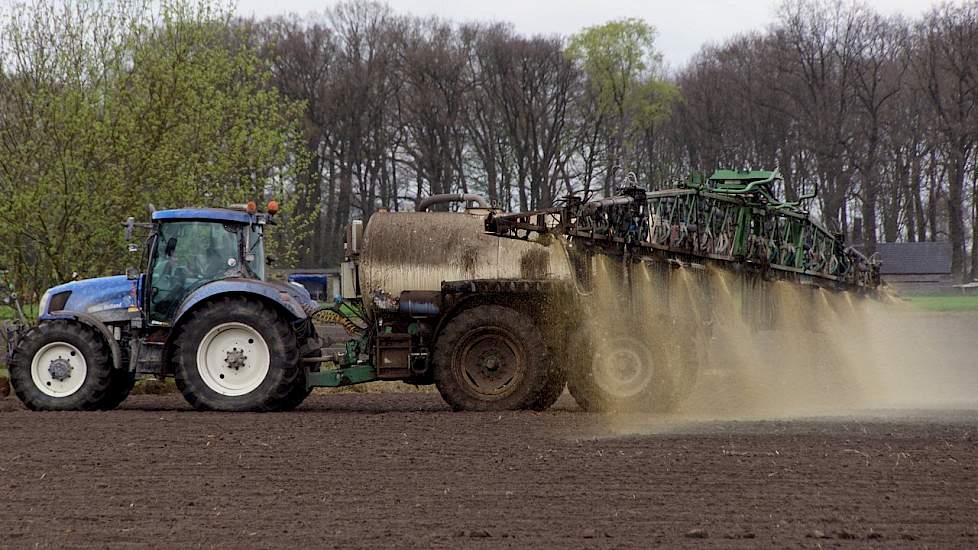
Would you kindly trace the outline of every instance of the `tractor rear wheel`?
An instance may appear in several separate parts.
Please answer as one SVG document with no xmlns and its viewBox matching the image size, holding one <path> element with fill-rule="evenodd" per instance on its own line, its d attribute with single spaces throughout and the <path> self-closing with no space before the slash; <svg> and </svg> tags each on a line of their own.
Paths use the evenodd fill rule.
<svg viewBox="0 0 978 550">
<path fill-rule="evenodd" d="M 31 410 L 52 411 L 80 411 L 99 410 L 110 395 L 113 372 L 109 349 L 102 336 L 94 329 L 78 322 L 65 320 L 43 322 L 26 334 L 20 341 L 14 353 L 9 369 L 11 386 L 19 399 Z"/>
<path fill-rule="evenodd" d="M 274 411 L 287 402 L 300 374 L 296 338 L 287 321 L 278 312 L 259 302 L 240 298 L 225 298 L 207 304 L 191 314 L 191 318 L 181 327 L 174 352 L 176 363 L 176 383 L 186 400 L 198 410 L 242 411 Z"/>
<path fill-rule="evenodd" d="M 482 305 L 464 311 L 448 322 L 435 344 L 433 379 L 443 398 L 455 410 L 492 411 L 540 408 L 546 402 L 540 398 L 554 381 L 550 378 L 551 358 L 540 331 L 529 316 L 508 307 L 493 305 Z"/>
<path fill-rule="evenodd" d="M 113 369 L 110 388 L 105 398 L 98 407 L 102 410 L 112 410 L 116 408 L 128 398 L 135 384 L 135 374 L 125 369 Z"/>
<path fill-rule="evenodd" d="M 665 358 L 659 349 L 642 339 L 626 334 L 604 334 L 600 331 L 581 330 L 571 347 L 572 358 L 568 360 L 568 389 L 580 407 L 588 412 L 664 412 L 672 409 L 678 401 L 674 382 L 663 362 Z"/>
<path fill-rule="evenodd" d="M 307 377 L 304 368 L 300 367 L 300 373 L 287 396 L 273 408 L 277 411 L 289 411 L 293 410 L 302 404 L 307 397 L 312 393 L 312 389 L 306 386 Z"/>
</svg>

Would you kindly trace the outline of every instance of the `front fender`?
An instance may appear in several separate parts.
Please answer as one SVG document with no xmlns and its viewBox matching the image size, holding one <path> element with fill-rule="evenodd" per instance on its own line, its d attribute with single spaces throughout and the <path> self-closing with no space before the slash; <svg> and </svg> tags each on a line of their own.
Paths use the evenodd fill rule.
<svg viewBox="0 0 978 550">
<path fill-rule="evenodd" d="M 69 311 L 64 311 L 45 314 L 38 318 L 40 322 L 55 320 L 68 320 L 78 322 L 96 329 L 104 338 L 110 349 L 114 369 L 119 369 L 123 368 L 122 355 L 118 341 L 116 341 L 112 331 L 107 325 L 92 315 L 85 313 Z"/>
<path fill-rule="evenodd" d="M 278 305 L 291 316 L 293 321 L 307 318 L 307 313 L 303 308 L 301 299 L 298 295 L 294 295 L 285 287 L 264 281 L 249 279 L 225 279 L 209 283 L 195 290 L 184 299 L 173 318 L 172 326 L 176 327 L 181 322 L 188 312 L 198 304 L 211 298 L 229 296 L 258 297 L 274 303 Z"/>
</svg>

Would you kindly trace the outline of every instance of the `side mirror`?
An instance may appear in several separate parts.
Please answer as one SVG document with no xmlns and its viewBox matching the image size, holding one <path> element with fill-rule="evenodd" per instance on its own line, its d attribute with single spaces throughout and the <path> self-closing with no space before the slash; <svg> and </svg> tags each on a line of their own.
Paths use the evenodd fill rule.
<svg viewBox="0 0 978 550">
<path fill-rule="evenodd" d="M 126 241 L 130 241 L 132 238 L 135 225 L 134 217 L 129 216 L 125 223 L 125 237 Z M 129 250 L 132 251 L 131 245 Z"/>
<path fill-rule="evenodd" d="M 135 280 L 139 279 L 140 273 L 137 268 L 131 267 L 126 269 L 126 274 L 127 280 Z"/>
</svg>

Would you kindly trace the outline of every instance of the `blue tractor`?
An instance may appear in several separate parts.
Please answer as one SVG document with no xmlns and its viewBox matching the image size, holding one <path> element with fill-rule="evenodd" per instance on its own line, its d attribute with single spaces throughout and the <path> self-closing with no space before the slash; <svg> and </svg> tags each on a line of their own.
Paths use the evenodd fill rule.
<svg viewBox="0 0 978 550">
<path fill-rule="evenodd" d="M 103 410 L 115 408 L 129 395 L 137 375 L 173 376 L 187 401 L 199 410 L 268 411 L 295 408 L 310 392 L 302 357 L 319 356 L 321 344 L 310 321 L 318 306 L 300 285 L 266 281 L 263 231 L 278 207 L 273 202 L 263 214 L 251 203 L 241 208 L 195 208 L 155 211 L 150 224 L 136 224 L 130 217 L 126 231 L 129 238 L 136 227 L 150 229 L 142 259 L 143 271 L 132 269 L 122 275 L 70 282 L 47 290 L 41 301 L 38 322 L 33 328 L 8 331 L 8 363 L 12 388 L 27 407 L 34 410 Z M 131 252 L 140 249 L 131 243 Z"/>
</svg>

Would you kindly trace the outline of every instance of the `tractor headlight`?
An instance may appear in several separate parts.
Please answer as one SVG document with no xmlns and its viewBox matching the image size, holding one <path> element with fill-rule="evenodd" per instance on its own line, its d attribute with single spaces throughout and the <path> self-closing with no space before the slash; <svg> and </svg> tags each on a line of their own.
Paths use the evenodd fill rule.
<svg viewBox="0 0 978 550">
<path fill-rule="evenodd" d="M 47 309 L 49 305 L 51 297 L 51 290 L 47 290 L 43 295 L 41 299 L 38 311 L 39 315 L 45 315 L 48 311 Z"/>
</svg>

